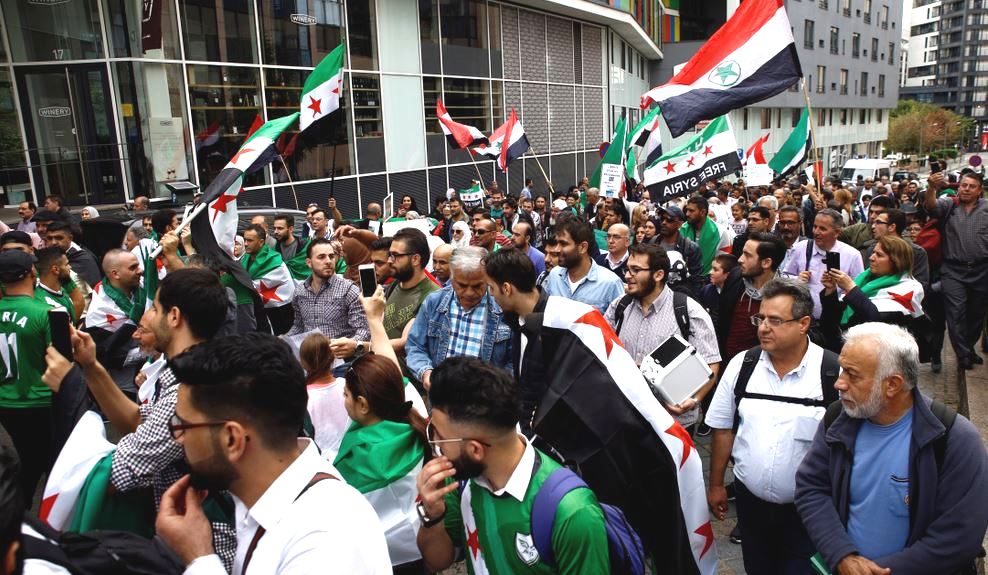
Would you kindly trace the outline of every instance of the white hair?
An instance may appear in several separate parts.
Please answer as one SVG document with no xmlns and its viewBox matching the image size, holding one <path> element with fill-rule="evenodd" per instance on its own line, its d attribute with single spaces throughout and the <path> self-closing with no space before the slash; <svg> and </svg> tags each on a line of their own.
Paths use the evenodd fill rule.
<svg viewBox="0 0 988 575">
<path fill-rule="evenodd" d="M 766 207 L 772 210 L 778 210 L 778 202 L 777 198 L 773 195 L 767 195 L 760 197 L 757 201 L 757 205 L 761 206 Z"/>
<path fill-rule="evenodd" d="M 457 272 L 466 273 L 473 273 L 484 270 L 483 260 L 487 254 L 487 250 L 478 246 L 463 246 L 455 248 L 451 257 L 450 264 L 451 276 L 455 276 Z"/>
<path fill-rule="evenodd" d="M 912 390 L 918 382 L 919 363 L 919 353 L 918 346 L 913 336 L 905 329 L 899 326 L 880 322 L 868 322 L 851 327 L 845 334 L 845 346 L 862 343 L 874 350 L 877 360 L 875 377 L 876 383 L 893 375 L 900 375 L 905 382 L 907 389 Z"/>
</svg>

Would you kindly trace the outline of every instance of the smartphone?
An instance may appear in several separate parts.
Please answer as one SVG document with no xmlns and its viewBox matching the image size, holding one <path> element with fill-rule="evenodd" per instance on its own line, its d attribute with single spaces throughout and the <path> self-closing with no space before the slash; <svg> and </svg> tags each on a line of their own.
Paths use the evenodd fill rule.
<svg viewBox="0 0 988 575">
<path fill-rule="evenodd" d="M 372 297 L 376 291 L 377 283 L 374 264 L 362 264 L 358 268 L 360 283 L 363 297 Z"/>
<path fill-rule="evenodd" d="M 73 353 L 71 341 L 70 324 L 70 317 L 66 309 L 52 309 L 48 311 L 49 329 L 51 338 L 52 346 L 69 361 L 73 361 Z"/>
<path fill-rule="evenodd" d="M 827 270 L 836 269 L 840 269 L 840 254 L 837 252 L 831 252 L 826 252 L 826 264 Z"/>
</svg>

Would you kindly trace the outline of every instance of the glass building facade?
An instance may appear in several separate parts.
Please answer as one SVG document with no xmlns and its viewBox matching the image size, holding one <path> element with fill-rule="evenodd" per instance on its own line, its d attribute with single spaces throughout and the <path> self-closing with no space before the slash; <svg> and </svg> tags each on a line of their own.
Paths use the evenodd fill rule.
<svg viewBox="0 0 988 575">
<path fill-rule="evenodd" d="M 253 205 L 301 206 L 334 195 L 347 216 L 390 193 L 412 195 L 423 212 L 449 188 L 465 188 L 478 174 L 515 192 L 531 177 L 541 190 L 544 179 L 534 153 L 557 188 L 571 185 L 596 168 L 599 144 L 610 137 L 616 35 L 605 22 L 486 0 L 80 0 L 3 0 L 0 24 L 0 201 L 7 206 L 57 192 L 74 205 L 116 203 L 141 195 L 156 197 L 169 195 L 165 183 L 188 180 L 205 189 L 238 148 L 256 119 L 271 120 L 299 109 L 302 83 L 313 66 L 343 40 L 347 49 L 341 106 L 317 133 L 298 140 L 293 154 L 247 178 L 242 198 Z M 435 104 L 440 97 L 453 118 L 490 134 L 514 107 L 525 127 L 533 150 L 503 174 L 489 161 L 472 162 L 464 151 L 449 150 L 436 117 Z M 637 61 L 645 77 L 646 57 L 621 43 L 621 56 Z M 659 4 L 647 1 L 648 10 L 632 16 L 651 24 Z M 656 25 L 639 33 L 649 41 L 658 35 Z"/>
</svg>

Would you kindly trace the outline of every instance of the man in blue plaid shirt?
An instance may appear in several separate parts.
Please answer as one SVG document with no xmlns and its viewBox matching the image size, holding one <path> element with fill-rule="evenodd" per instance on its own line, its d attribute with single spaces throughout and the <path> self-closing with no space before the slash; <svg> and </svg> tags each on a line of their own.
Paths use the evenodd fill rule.
<svg viewBox="0 0 988 575">
<path fill-rule="evenodd" d="M 427 390 L 430 385 L 431 370 L 447 357 L 460 356 L 472 356 L 510 371 L 510 328 L 503 322 L 501 309 L 488 292 L 483 260 L 487 253 L 485 249 L 473 245 L 455 249 L 450 262 L 451 274 L 451 285 L 429 295 L 422 304 L 414 321 L 406 343 L 406 360 L 411 371 Z"/>
</svg>

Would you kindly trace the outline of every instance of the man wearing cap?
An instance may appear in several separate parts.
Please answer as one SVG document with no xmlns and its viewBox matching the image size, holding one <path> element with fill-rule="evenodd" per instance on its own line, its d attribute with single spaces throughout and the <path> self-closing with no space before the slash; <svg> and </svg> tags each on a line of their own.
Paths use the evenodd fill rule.
<svg viewBox="0 0 988 575">
<path fill-rule="evenodd" d="M 48 225 L 53 221 L 62 220 L 55 212 L 42 208 L 37 211 L 32 219 L 36 226 L 36 232 L 43 241 L 46 238 Z"/>
<path fill-rule="evenodd" d="M 3 234 L 0 238 L 0 251 L 17 250 L 33 255 L 36 248 L 29 234 L 18 230 L 13 230 Z"/>
<path fill-rule="evenodd" d="M 686 282 L 694 294 L 698 295 L 700 290 L 708 281 L 709 277 L 702 274 L 702 256 L 700 248 L 696 243 L 682 235 L 680 231 L 687 218 L 682 209 L 671 203 L 667 206 L 659 208 L 662 220 L 659 232 L 661 239 L 661 244 L 666 250 L 670 258 L 671 266 L 667 285 L 672 286 L 681 282 Z"/>
<path fill-rule="evenodd" d="M 47 247 L 59 247 L 65 252 L 73 271 L 91 286 L 95 286 L 101 280 L 101 275 L 98 262 L 93 253 L 75 243 L 73 232 L 69 224 L 63 221 L 52 221 L 47 227 L 45 239 Z"/>
<path fill-rule="evenodd" d="M 22 472 L 20 479 L 21 493 L 29 506 L 38 481 L 50 464 L 51 448 L 52 391 L 40 380 L 46 369 L 45 354 L 50 341 L 48 317 L 49 306 L 35 298 L 36 273 L 34 256 L 19 250 L 8 250 L 0 253 L 0 280 L 5 293 L 0 301 L 0 423 L 7 432 L 20 457 Z"/>
</svg>

